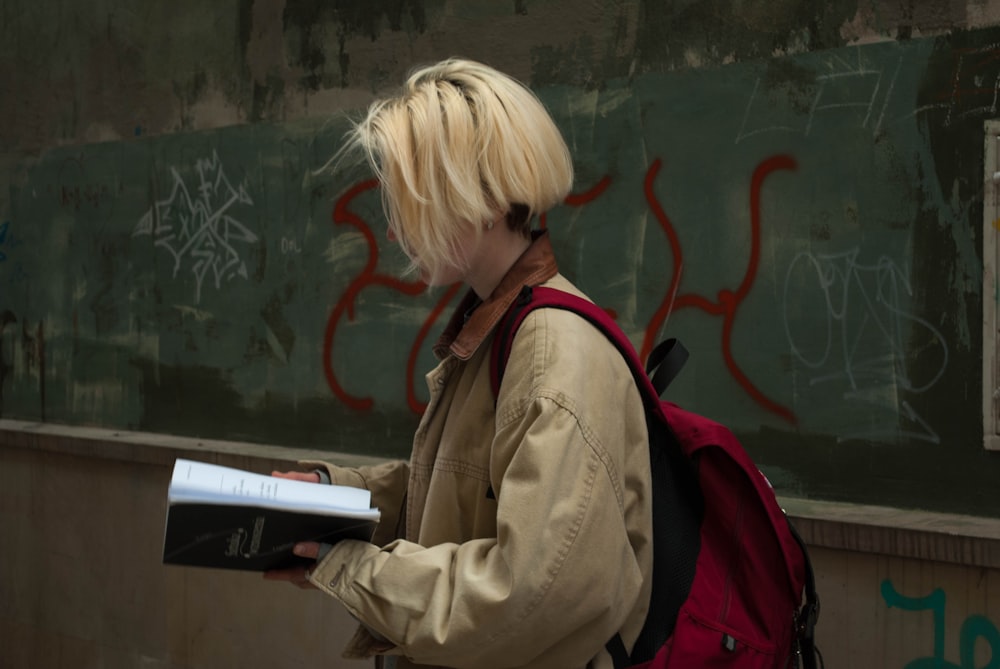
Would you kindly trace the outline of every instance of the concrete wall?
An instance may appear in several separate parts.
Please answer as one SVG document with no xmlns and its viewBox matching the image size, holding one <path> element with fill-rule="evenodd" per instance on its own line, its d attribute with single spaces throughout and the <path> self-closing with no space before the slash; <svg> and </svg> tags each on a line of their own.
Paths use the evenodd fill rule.
<svg viewBox="0 0 1000 669">
<path fill-rule="evenodd" d="M 318 593 L 263 581 L 258 575 L 164 566 L 160 563 L 166 488 L 175 457 L 202 459 L 261 472 L 294 467 L 296 459 L 321 453 L 248 443 L 220 442 L 88 428 L 71 428 L 0 420 L 0 665 L 7 669 L 154 669 L 186 669 L 371 666 L 366 662 L 339 658 L 355 624 L 344 611 Z M 995 522 L 975 518 L 784 498 L 783 503 L 810 547 L 822 606 L 817 642 L 829 667 L 887 669 L 911 666 L 988 667 L 1000 654 L 1000 530 Z M 367 461 L 357 456 L 340 456 L 341 465 Z"/>
<path fill-rule="evenodd" d="M 197 457 L 263 471 L 307 454 L 348 461 L 403 455 L 421 403 L 420 371 L 430 363 L 425 343 L 454 292 L 411 295 L 411 285 L 384 283 L 401 265 L 375 238 L 381 221 L 376 197 L 362 172 L 313 177 L 336 147 L 343 117 L 398 83 L 411 65 L 457 54 L 484 60 L 528 82 L 549 106 L 575 151 L 578 177 L 574 196 L 546 217 L 567 272 L 617 316 L 639 347 L 664 331 L 681 334 L 697 354 L 674 390 L 682 403 L 733 425 L 768 474 L 812 546 L 824 604 L 819 640 L 830 667 L 985 666 L 1000 657 L 999 459 L 982 448 L 983 123 L 996 116 L 1000 2 L 961 2 L 569 2 L 235 0 L 132 3 L 6 0 L 0 11 L 0 403 L 0 665 L 14 667 L 138 667 L 315 666 L 336 655 L 353 624 L 330 602 L 247 576 L 165 568 L 159 562 L 166 480 L 174 457 Z M 228 177 L 238 202 L 232 243 L 242 261 L 211 281 L 142 226 L 182 187 L 196 188 L 207 171 Z M 857 324 L 888 323 L 885 337 Z M 381 258 L 375 274 L 363 268 L 371 254 Z M 661 305 L 676 296 L 668 324 Z"/>
<path fill-rule="evenodd" d="M 3 538 L 0 571 L 0 666 L 12 668 L 79 668 L 286 667 L 315 667 L 331 657 L 331 666 L 368 666 L 360 662 L 339 661 L 340 649 L 355 627 L 343 610 L 318 593 L 263 581 L 260 575 L 165 567 L 161 563 L 166 490 L 174 457 L 194 457 L 266 472 L 272 467 L 293 468 L 293 463 L 262 458 L 259 449 L 154 440 L 136 444 L 105 433 L 72 440 L 28 438 L 23 447 L 13 447 L 7 438 L 0 457 L 0 534 Z"/>
</svg>

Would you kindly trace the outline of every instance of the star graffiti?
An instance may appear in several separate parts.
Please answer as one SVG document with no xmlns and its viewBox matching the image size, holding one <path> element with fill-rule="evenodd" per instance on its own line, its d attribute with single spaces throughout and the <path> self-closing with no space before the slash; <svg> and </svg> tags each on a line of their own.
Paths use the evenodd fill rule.
<svg viewBox="0 0 1000 669">
<path fill-rule="evenodd" d="M 223 282 L 238 277 L 247 278 L 248 274 L 245 262 L 239 253 L 241 248 L 258 240 L 258 236 L 234 216 L 238 206 L 254 205 L 244 185 L 234 186 L 227 177 L 217 153 L 213 152 L 212 158 L 197 160 L 195 164 L 198 182 L 194 189 L 190 189 L 176 168 L 171 168 L 172 181 L 170 194 L 167 198 L 159 200 L 143 215 L 134 229 L 133 236 L 152 235 L 155 246 L 169 252 L 173 259 L 173 277 L 177 277 L 182 270 L 189 268 L 195 280 L 195 303 L 200 302 L 206 278 L 219 290 Z"/>
</svg>

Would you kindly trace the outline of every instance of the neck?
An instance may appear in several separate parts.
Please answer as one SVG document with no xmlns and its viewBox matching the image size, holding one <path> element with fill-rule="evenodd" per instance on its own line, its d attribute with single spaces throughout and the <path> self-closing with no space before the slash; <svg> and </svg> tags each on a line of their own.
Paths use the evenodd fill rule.
<svg viewBox="0 0 1000 669">
<path fill-rule="evenodd" d="M 502 217 L 491 229 L 484 231 L 477 247 L 475 255 L 465 280 L 481 300 L 487 300 L 503 278 L 531 244 L 531 240 L 520 233 L 509 229 Z"/>
</svg>

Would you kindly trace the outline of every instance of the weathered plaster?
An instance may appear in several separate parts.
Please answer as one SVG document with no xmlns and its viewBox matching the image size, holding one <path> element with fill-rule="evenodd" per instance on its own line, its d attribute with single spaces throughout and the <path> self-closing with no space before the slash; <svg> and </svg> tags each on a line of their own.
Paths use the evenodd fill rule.
<svg viewBox="0 0 1000 669">
<path fill-rule="evenodd" d="M 1000 0 L 880 2 L 845 0 L 817 4 L 788 0 L 752 4 L 741 0 L 572 2 L 558 0 L 509 2 L 441 0 L 375 0 L 363 3 L 326 3 L 315 0 L 230 0 L 208 3 L 192 0 L 135 4 L 119 0 L 90 2 L 7 0 L 0 29 L 0 81 L 17 94 L 0 98 L 0 151 L 34 152 L 45 146 L 152 135 L 256 121 L 285 121 L 363 106 L 374 93 L 396 85 L 411 66 L 455 54 L 485 60 L 537 86 L 560 84 L 600 89 L 606 81 L 647 72 L 707 67 L 848 45 L 913 37 L 992 24 L 1000 20 Z"/>
</svg>

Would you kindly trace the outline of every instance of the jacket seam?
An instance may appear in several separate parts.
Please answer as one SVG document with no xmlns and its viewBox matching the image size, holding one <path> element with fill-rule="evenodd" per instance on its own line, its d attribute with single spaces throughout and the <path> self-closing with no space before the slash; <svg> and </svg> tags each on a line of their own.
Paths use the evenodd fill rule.
<svg viewBox="0 0 1000 669">
<path fill-rule="evenodd" d="M 566 534 L 556 558 L 551 565 L 545 567 L 548 577 L 540 587 L 537 596 L 526 604 L 521 614 L 506 628 L 489 637 L 490 644 L 516 632 L 518 626 L 526 620 L 539 606 L 548 594 L 552 585 L 558 577 L 575 542 L 591 504 L 594 487 L 598 472 L 598 463 L 608 465 L 585 431 L 581 429 L 585 441 L 597 459 L 589 464 L 587 477 L 585 482 L 586 492 L 581 498 L 576 517 L 571 528 Z M 556 398 L 543 393 L 538 399 L 546 399 L 575 417 L 577 426 L 583 428 L 576 414 Z"/>
<path fill-rule="evenodd" d="M 490 478 L 488 469 L 454 458 L 439 458 L 433 465 L 427 468 L 432 472 L 437 471 L 462 474 L 483 482 L 489 482 Z"/>
<path fill-rule="evenodd" d="M 572 416 L 584 440 L 602 464 L 614 491 L 619 508 L 624 514 L 624 494 L 620 478 L 608 451 L 603 445 L 597 434 L 581 417 L 575 408 L 575 403 L 563 393 L 559 391 L 540 387 L 533 396 L 524 400 L 516 407 L 506 409 L 497 416 L 497 431 L 524 417 L 530 405 L 537 400 L 542 399 L 548 400 Z"/>
</svg>

